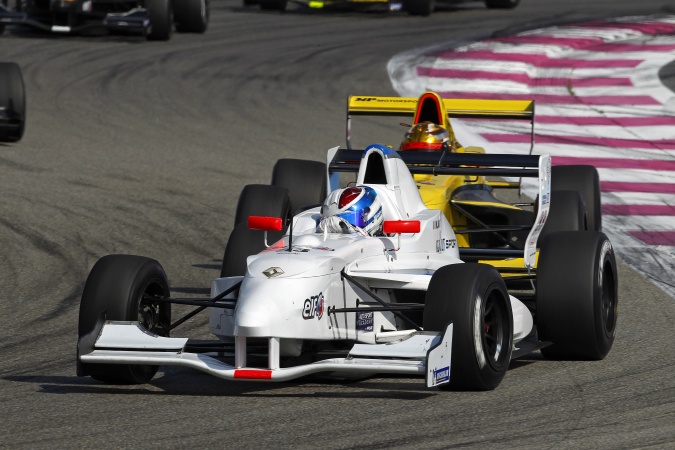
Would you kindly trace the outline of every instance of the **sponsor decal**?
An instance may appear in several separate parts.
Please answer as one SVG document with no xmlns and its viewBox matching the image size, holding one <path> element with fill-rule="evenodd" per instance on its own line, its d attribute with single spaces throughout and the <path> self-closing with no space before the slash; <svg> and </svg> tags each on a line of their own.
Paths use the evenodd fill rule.
<svg viewBox="0 0 675 450">
<path fill-rule="evenodd" d="M 457 246 L 457 240 L 455 239 L 448 239 L 442 238 L 444 239 L 441 239 L 442 246 L 442 250 L 446 250 L 452 248 L 456 248 Z"/>
<path fill-rule="evenodd" d="M 378 99 L 377 97 L 356 97 L 355 101 L 359 101 L 368 102 L 375 101 L 383 103 L 408 103 L 412 102 L 408 99 L 405 99 L 387 98 L 386 99 L 382 98 Z"/>
<path fill-rule="evenodd" d="M 303 307 L 302 317 L 306 320 L 313 319 L 315 316 L 319 321 L 322 317 L 324 312 L 324 297 L 321 291 L 318 295 L 311 296 L 310 298 L 304 300 Z"/>
<path fill-rule="evenodd" d="M 442 383 L 449 381 L 450 377 L 449 366 L 447 366 L 440 369 L 438 369 L 434 370 L 433 381 L 434 385 Z"/>
<path fill-rule="evenodd" d="M 372 332 L 374 329 L 374 312 L 356 312 L 356 326 L 357 332 Z"/>
<path fill-rule="evenodd" d="M 273 278 L 281 275 L 285 273 L 284 272 L 281 268 L 277 267 L 271 267 L 262 272 L 262 273 L 269 278 Z"/>
<path fill-rule="evenodd" d="M 434 220 L 433 223 L 433 229 L 437 229 L 440 228 L 440 220 Z"/>
</svg>

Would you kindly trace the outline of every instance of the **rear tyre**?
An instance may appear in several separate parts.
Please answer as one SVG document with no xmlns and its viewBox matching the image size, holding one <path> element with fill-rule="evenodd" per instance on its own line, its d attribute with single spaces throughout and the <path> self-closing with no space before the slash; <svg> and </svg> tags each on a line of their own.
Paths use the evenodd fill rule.
<svg viewBox="0 0 675 450">
<path fill-rule="evenodd" d="M 224 254 L 221 269 L 221 277 L 236 276 L 243 276 L 246 272 L 246 260 L 248 256 L 258 253 L 264 249 L 264 231 L 250 230 L 248 226 L 248 217 L 252 215 L 275 217 L 290 218 L 290 201 L 287 190 L 280 187 L 268 185 L 247 185 L 243 189 L 238 202 L 235 220 L 235 226 L 229 238 Z M 272 244 L 283 237 L 285 229 L 279 232 L 267 232 L 267 244 Z"/>
<path fill-rule="evenodd" d="M 596 168 L 589 165 L 571 165 L 567 166 L 553 166 L 551 174 L 551 191 L 566 190 L 574 190 L 578 191 L 582 198 L 585 206 L 587 229 L 590 231 L 602 231 L 602 225 L 601 194 L 600 187 L 599 176 Z"/>
<path fill-rule="evenodd" d="M 264 10 L 285 11 L 287 4 L 287 0 L 260 0 L 259 2 L 260 8 Z"/>
<path fill-rule="evenodd" d="M 152 365 L 117 364 L 84 364 L 79 361 L 79 354 L 93 350 L 95 341 L 105 320 L 139 322 L 142 328 L 157 335 L 168 337 L 171 323 L 171 304 L 154 302 L 152 298 L 169 297 L 170 293 L 166 275 L 161 265 L 153 259 L 129 255 L 108 255 L 99 259 L 92 269 L 87 279 L 80 304 L 78 330 L 78 375 L 88 375 L 97 380 L 115 384 L 139 384 L 149 382 L 158 371 L 158 366 Z"/>
<path fill-rule="evenodd" d="M 0 63 L 0 106 L 5 107 L 11 123 L 14 125 L 13 129 L 0 132 L 0 142 L 18 142 L 22 137 L 24 132 L 26 115 L 25 86 L 20 67 L 16 63 L 10 62 Z"/>
<path fill-rule="evenodd" d="M 410 15 L 428 16 L 434 11 L 435 7 L 435 0 L 405 0 L 405 7 Z"/>
<path fill-rule="evenodd" d="M 288 218 L 290 214 L 291 205 L 288 190 L 282 187 L 269 185 L 255 184 L 245 186 L 240 194 L 235 214 L 235 225 L 242 223 L 247 224 L 249 216 L 262 216 Z"/>
<path fill-rule="evenodd" d="M 462 263 L 442 267 L 433 274 L 426 295 L 423 322 L 425 331 L 444 331 L 448 323 L 453 322 L 451 372 L 450 383 L 440 386 L 446 389 L 491 390 L 499 385 L 505 374 L 510 362 L 513 344 L 513 321 L 511 305 L 504 281 L 496 269 L 488 265 L 471 263 Z"/>
<path fill-rule="evenodd" d="M 292 208 L 294 215 L 309 208 L 321 205 L 326 197 L 327 193 L 326 170 L 326 164 L 322 162 L 296 159 L 279 159 L 275 165 L 273 171 L 271 184 L 275 186 L 286 188 L 289 194 Z"/>
<path fill-rule="evenodd" d="M 207 29 L 209 21 L 209 0 L 173 0 L 173 8 L 175 21 L 176 31 L 180 32 L 197 33 L 204 33 Z"/>
<path fill-rule="evenodd" d="M 544 237 L 552 233 L 562 231 L 585 231 L 587 226 L 584 204 L 582 199 L 578 191 L 569 190 L 551 191 L 550 209 L 544 227 L 541 232 L 539 238 L 539 242 L 542 242 Z"/>
<path fill-rule="evenodd" d="M 150 23 L 150 31 L 146 36 L 148 40 L 168 40 L 171 36 L 173 28 L 173 9 L 171 0 L 145 0 L 145 5 L 148 15 Z"/>
<path fill-rule="evenodd" d="M 520 2 L 520 0 L 485 0 L 485 3 L 488 8 L 505 9 L 511 9 L 516 7 Z"/>
<path fill-rule="evenodd" d="M 606 356 L 611 348 L 614 340 L 618 315 L 618 280 L 615 256 L 610 242 L 606 235 L 600 232 L 559 232 L 547 236 L 542 242 L 537 273 L 536 308 L 536 323 L 540 340 L 552 342 L 551 346 L 542 349 L 542 353 L 546 358 L 563 359 L 601 360 Z"/>
</svg>

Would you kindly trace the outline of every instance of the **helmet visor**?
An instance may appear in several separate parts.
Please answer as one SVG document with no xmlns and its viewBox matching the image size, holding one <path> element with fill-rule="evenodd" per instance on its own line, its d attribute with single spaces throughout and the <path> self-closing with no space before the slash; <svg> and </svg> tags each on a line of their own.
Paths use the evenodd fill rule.
<svg viewBox="0 0 675 450">
<path fill-rule="evenodd" d="M 370 208 L 366 208 L 368 209 L 353 211 L 349 210 L 339 214 L 337 216 L 344 219 L 352 225 L 357 227 L 362 228 L 366 226 L 368 222 L 366 219 Z"/>
</svg>

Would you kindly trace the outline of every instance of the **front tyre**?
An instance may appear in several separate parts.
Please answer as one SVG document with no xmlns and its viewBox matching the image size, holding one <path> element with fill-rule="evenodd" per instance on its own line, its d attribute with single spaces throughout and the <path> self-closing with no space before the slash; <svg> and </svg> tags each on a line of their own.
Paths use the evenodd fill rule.
<svg viewBox="0 0 675 450">
<path fill-rule="evenodd" d="M 150 31 L 146 36 L 148 40 L 169 40 L 173 30 L 173 6 L 171 0 L 145 0 L 145 8 L 146 8 L 150 23 Z"/>
<path fill-rule="evenodd" d="M 612 246 L 606 235 L 600 232 L 570 232 L 552 233 L 542 241 L 537 272 L 536 309 L 536 322 L 540 341 L 552 341 L 552 345 L 541 350 L 545 357 L 555 359 L 601 360 L 609 353 L 614 340 L 618 315 L 618 280 L 616 262 Z"/>
<path fill-rule="evenodd" d="M 16 63 L 10 62 L 2 62 L 0 65 L 0 107 L 4 107 L 11 122 L 14 126 L 10 129 L 0 132 L 0 142 L 18 142 L 22 137 L 24 133 L 26 114 L 25 85 L 20 67 Z"/>
<path fill-rule="evenodd" d="M 156 298 L 168 297 L 170 293 L 166 275 L 161 265 L 153 259 L 129 255 L 108 255 L 99 259 L 92 269 L 87 279 L 80 304 L 78 328 L 78 376 L 89 375 L 97 380 L 115 384 L 139 384 L 149 382 L 158 370 L 158 366 L 152 365 L 114 364 L 85 364 L 80 362 L 79 355 L 93 351 L 95 342 L 105 321 L 128 321 L 139 322 L 140 326 L 149 332 L 168 338 L 171 321 L 170 303 L 159 303 L 152 300 Z"/>
<path fill-rule="evenodd" d="M 173 0 L 173 7 L 176 29 L 178 32 L 197 33 L 204 33 L 208 27 L 210 13 L 209 4 L 209 0 Z"/>
<path fill-rule="evenodd" d="M 450 383 L 439 386 L 446 389 L 491 390 L 499 385 L 505 374 L 510 362 L 513 344 L 513 321 L 511 305 L 504 281 L 496 269 L 488 265 L 472 263 L 461 263 L 442 267 L 433 274 L 426 295 L 423 322 L 425 331 L 444 331 L 449 322 L 453 323 L 452 349 Z"/>
</svg>

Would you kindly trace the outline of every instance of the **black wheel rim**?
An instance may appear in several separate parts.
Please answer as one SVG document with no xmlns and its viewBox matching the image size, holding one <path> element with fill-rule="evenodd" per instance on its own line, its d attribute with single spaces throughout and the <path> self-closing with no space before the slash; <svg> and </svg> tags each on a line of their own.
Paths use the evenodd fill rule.
<svg viewBox="0 0 675 450">
<path fill-rule="evenodd" d="M 168 293 L 158 280 L 151 280 L 143 290 L 139 303 L 138 314 L 138 322 L 148 331 L 161 336 L 169 336 L 170 322 L 170 304 L 156 301 L 159 298 L 167 297 Z"/>
</svg>

